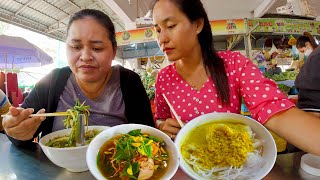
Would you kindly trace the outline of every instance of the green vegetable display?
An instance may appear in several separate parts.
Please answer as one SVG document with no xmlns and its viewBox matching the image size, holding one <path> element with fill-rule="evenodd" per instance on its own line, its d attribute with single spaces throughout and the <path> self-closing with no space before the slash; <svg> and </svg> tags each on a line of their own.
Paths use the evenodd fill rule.
<svg viewBox="0 0 320 180">
<path fill-rule="evenodd" d="M 146 72 L 142 72 L 144 73 L 140 74 L 141 79 L 144 87 L 147 93 L 149 100 L 150 100 L 154 99 L 155 93 L 155 86 L 154 88 L 155 82 L 155 77 L 151 75 L 150 75 Z"/>
<path fill-rule="evenodd" d="M 269 75 L 271 74 L 265 73 L 264 72 L 265 77 L 266 77 L 275 81 L 282 81 L 291 80 L 295 80 L 297 75 L 298 75 L 298 72 L 294 71 L 286 71 L 288 72 L 283 72 L 279 74 Z"/>
</svg>

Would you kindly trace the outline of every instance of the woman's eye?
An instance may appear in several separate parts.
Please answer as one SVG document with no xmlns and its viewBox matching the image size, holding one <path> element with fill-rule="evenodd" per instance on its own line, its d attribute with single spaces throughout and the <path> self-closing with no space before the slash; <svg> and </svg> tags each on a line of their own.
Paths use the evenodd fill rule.
<svg viewBox="0 0 320 180">
<path fill-rule="evenodd" d="M 102 51 L 104 49 L 100 48 L 91 48 L 95 51 Z"/>
<path fill-rule="evenodd" d="M 172 29 L 177 25 L 171 25 L 167 27 L 169 28 L 167 29 Z"/>
<path fill-rule="evenodd" d="M 77 50 L 81 49 L 81 47 L 79 46 L 71 46 L 71 48 Z"/>
</svg>

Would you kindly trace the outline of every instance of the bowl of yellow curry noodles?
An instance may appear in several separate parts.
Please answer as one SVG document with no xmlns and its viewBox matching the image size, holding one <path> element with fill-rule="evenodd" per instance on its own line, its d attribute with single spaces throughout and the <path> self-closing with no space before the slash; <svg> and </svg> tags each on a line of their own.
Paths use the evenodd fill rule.
<svg viewBox="0 0 320 180">
<path fill-rule="evenodd" d="M 147 179 L 153 180 L 162 179 L 171 179 L 179 167 L 179 153 L 174 143 L 167 135 L 155 128 L 143 125 L 135 124 L 124 124 L 122 125 L 114 126 L 100 133 L 90 144 L 87 151 L 87 163 L 90 171 L 97 180 L 107 179 L 118 180 L 127 179 L 125 180 L 134 179 L 144 180 Z"/>
<path fill-rule="evenodd" d="M 212 113 L 200 116 L 187 123 L 180 131 L 175 139 L 175 143 L 180 155 L 180 166 L 185 173 L 192 178 L 197 180 L 204 179 L 261 179 L 267 175 L 271 170 L 275 162 L 277 153 L 275 142 L 268 130 L 264 126 L 252 119 L 238 114 L 228 113 Z"/>
<path fill-rule="evenodd" d="M 70 140 L 71 128 L 57 131 L 51 133 L 45 136 L 40 139 L 39 144 L 41 148 L 47 157 L 55 164 L 72 172 L 81 172 L 89 170 L 86 163 L 86 152 L 89 144 L 95 136 L 104 130 L 108 128 L 107 126 L 88 126 L 84 128 L 86 132 L 85 137 L 86 141 L 84 146 L 76 147 L 75 142 Z"/>
</svg>

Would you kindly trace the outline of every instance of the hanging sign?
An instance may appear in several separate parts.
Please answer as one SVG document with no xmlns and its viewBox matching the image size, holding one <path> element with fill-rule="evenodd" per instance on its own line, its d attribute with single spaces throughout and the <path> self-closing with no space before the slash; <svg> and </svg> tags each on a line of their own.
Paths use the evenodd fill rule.
<svg viewBox="0 0 320 180">
<path fill-rule="evenodd" d="M 133 30 L 120 32 L 116 33 L 116 39 L 119 46 L 124 45 L 132 44 L 137 43 L 141 43 L 145 42 L 156 41 L 156 31 L 153 29 L 155 28 L 140 28 L 142 29 L 137 29 Z"/>
<path fill-rule="evenodd" d="M 227 20 L 215 20 L 210 22 L 213 36 L 218 35 L 224 35 L 239 34 L 243 34 L 246 32 L 245 25 L 245 20 L 243 19 L 231 19 Z"/>
<path fill-rule="evenodd" d="M 309 20 L 293 19 L 288 19 L 262 18 L 259 18 L 255 19 L 249 19 L 247 23 L 248 25 L 249 30 L 256 26 L 258 23 L 259 25 L 252 31 L 255 32 L 260 32 L 265 33 L 263 32 L 270 33 L 279 33 L 294 34 L 298 34 L 302 35 L 304 32 L 308 32 L 313 35 L 320 35 L 320 22 L 318 21 Z"/>
</svg>

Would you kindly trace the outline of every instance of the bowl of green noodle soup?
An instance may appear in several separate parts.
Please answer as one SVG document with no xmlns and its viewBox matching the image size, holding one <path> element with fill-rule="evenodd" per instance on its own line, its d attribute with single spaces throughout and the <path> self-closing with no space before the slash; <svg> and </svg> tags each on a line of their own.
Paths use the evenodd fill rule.
<svg viewBox="0 0 320 180">
<path fill-rule="evenodd" d="M 90 113 L 89 110 L 90 106 L 86 106 L 85 102 L 81 103 L 76 99 L 75 106 L 69 109 L 65 112 L 54 113 L 58 115 L 63 113 L 67 115 L 64 120 L 64 124 L 66 129 L 61 130 L 50 133 L 40 139 L 39 144 L 43 151 L 50 160 L 55 164 L 72 172 L 78 172 L 87 171 L 88 169 L 86 162 L 86 153 L 89 144 L 99 133 L 108 128 L 107 126 L 88 126 L 89 117 Z M 76 137 L 81 130 L 81 126 L 83 126 L 85 135 L 85 143 L 80 145 L 80 143 L 77 147 Z M 83 118 L 79 119 L 81 115 Z"/>
<path fill-rule="evenodd" d="M 87 126 L 86 129 L 86 145 L 77 147 L 75 146 L 65 146 L 68 138 L 71 132 L 71 129 L 65 129 L 53 132 L 45 136 L 40 139 L 39 144 L 46 156 L 55 164 L 72 172 L 81 172 L 89 170 L 86 163 L 86 152 L 89 144 L 94 137 L 98 134 L 109 127 L 105 126 Z"/>
<path fill-rule="evenodd" d="M 189 176 L 194 179 L 200 180 L 205 179 L 235 179 L 239 180 L 244 179 L 261 179 L 269 173 L 274 165 L 277 153 L 275 141 L 269 131 L 262 125 L 258 122 L 250 118 L 238 114 L 228 113 L 212 113 L 200 116 L 187 123 L 179 132 L 175 140 L 175 144 L 180 154 L 180 168 Z"/>
</svg>

